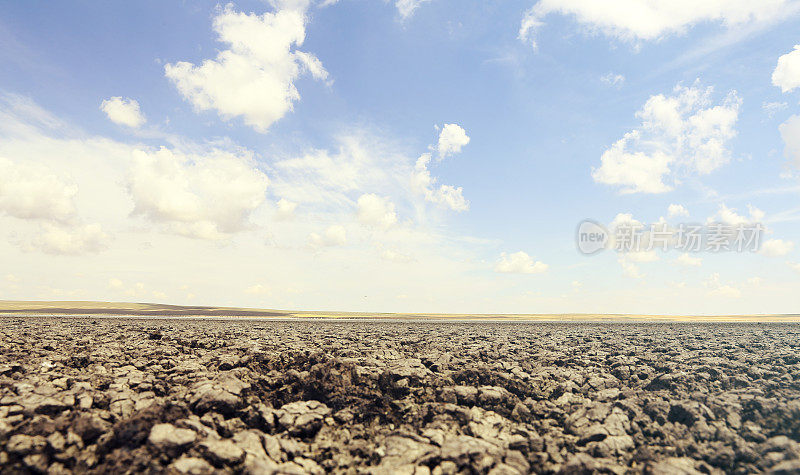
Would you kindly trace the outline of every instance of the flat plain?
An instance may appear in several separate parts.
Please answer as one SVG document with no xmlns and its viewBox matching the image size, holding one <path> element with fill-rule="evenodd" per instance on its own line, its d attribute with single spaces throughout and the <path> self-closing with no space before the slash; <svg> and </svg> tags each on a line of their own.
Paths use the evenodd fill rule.
<svg viewBox="0 0 800 475">
<path fill-rule="evenodd" d="M 3 473 L 324 473 L 751 473 L 755 472 L 798 473 L 800 459 L 800 325 L 779 323 L 427 322 L 359 320 L 354 321 L 60 317 L 0 317 L 0 467 Z"/>
</svg>

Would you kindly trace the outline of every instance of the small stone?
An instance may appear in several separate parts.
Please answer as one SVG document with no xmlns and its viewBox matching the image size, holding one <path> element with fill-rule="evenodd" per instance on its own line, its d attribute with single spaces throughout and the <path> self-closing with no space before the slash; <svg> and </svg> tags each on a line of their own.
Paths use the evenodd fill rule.
<svg viewBox="0 0 800 475">
<path fill-rule="evenodd" d="M 178 428 L 171 424 L 165 423 L 153 425 L 148 438 L 149 443 L 162 451 L 166 451 L 184 447 L 189 445 L 196 440 L 196 434 L 193 430 Z"/>
<path fill-rule="evenodd" d="M 32 436 L 21 434 L 16 434 L 9 439 L 6 445 L 6 450 L 10 453 L 20 456 L 28 454 L 32 452 L 38 452 L 44 449 L 47 444 L 47 440 L 41 436 Z"/>
<path fill-rule="evenodd" d="M 244 451 L 230 440 L 224 439 L 220 440 L 210 439 L 206 439 L 199 444 L 200 451 L 208 459 L 217 466 L 228 465 L 235 465 L 241 462 L 244 457 Z"/>
<path fill-rule="evenodd" d="M 169 465 L 168 472 L 180 474 L 201 475 L 210 474 L 214 472 L 214 468 L 207 462 L 201 458 L 184 456 Z"/>
</svg>

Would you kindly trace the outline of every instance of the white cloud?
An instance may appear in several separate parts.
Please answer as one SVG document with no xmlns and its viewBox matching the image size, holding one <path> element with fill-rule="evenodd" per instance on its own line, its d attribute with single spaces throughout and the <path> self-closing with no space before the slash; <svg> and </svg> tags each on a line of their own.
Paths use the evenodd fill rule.
<svg viewBox="0 0 800 475">
<path fill-rule="evenodd" d="M 145 118 L 141 112 L 139 104 L 136 100 L 116 96 L 102 101 L 100 108 L 108 117 L 112 122 L 134 128 L 138 128 L 146 122 Z"/>
<path fill-rule="evenodd" d="M 636 116 L 642 120 L 642 125 L 626 134 L 602 154 L 600 167 L 592 170 L 592 176 L 596 182 L 620 186 L 623 193 L 661 193 L 671 190 L 680 180 L 682 175 L 707 175 L 729 161 L 731 155 L 725 144 L 736 135 L 735 127 L 741 102 L 735 92 L 730 92 L 721 104 L 713 105 L 711 99 L 713 88 L 700 89 L 697 85 L 686 87 L 677 85 L 672 96 L 659 95 L 651 96 Z M 664 182 L 669 177 L 669 183 Z"/>
<path fill-rule="evenodd" d="M 78 189 L 75 185 L 67 182 L 53 173 L 45 166 L 34 163 L 16 163 L 0 156 L 0 213 L 22 219 L 35 219 L 59 221 L 63 222 L 71 220 L 76 215 L 75 200 Z"/>
<path fill-rule="evenodd" d="M 347 234 L 343 225 L 331 225 L 322 234 L 314 233 L 310 233 L 308 240 L 312 247 L 324 247 L 341 246 L 347 243 Z"/>
<path fill-rule="evenodd" d="M 769 118 L 773 118 L 777 112 L 788 109 L 788 104 L 785 102 L 762 102 L 762 110 L 767 114 Z"/>
<path fill-rule="evenodd" d="M 42 225 L 42 232 L 31 242 L 31 247 L 38 249 L 48 254 L 59 255 L 76 255 L 88 253 L 96 253 L 106 249 L 108 245 L 109 236 L 103 230 L 101 225 L 95 224 L 72 226 L 57 225 L 46 223 Z"/>
<path fill-rule="evenodd" d="M 793 242 L 780 239 L 771 239 L 764 242 L 761 247 L 761 253 L 770 257 L 779 257 L 787 255 L 793 250 L 794 246 Z"/>
<path fill-rule="evenodd" d="M 689 216 L 689 212 L 683 205 L 677 204 L 670 204 L 668 208 L 668 217 L 673 218 L 671 217 L 684 216 Z"/>
<path fill-rule="evenodd" d="M 294 202 L 314 205 L 322 208 L 339 209 L 352 206 L 363 191 L 379 189 L 394 194 L 401 194 L 408 191 L 409 158 L 389 149 L 378 140 L 363 133 L 359 132 L 336 137 L 339 144 L 337 151 L 312 149 L 296 157 L 278 159 L 272 166 L 272 188 L 276 194 Z"/>
<path fill-rule="evenodd" d="M 424 3 L 425 3 L 431 0 L 396 0 L 395 5 L 399 13 L 404 20 L 412 16 L 416 9 Z"/>
<path fill-rule="evenodd" d="M 398 263 L 408 263 L 414 260 L 410 255 L 391 249 L 386 249 L 381 253 L 381 257 L 386 260 Z"/>
<path fill-rule="evenodd" d="M 617 74 L 609 72 L 601 77 L 600 80 L 604 83 L 610 86 L 618 88 L 622 86 L 625 80 L 625 75 Z"/>
<path fill-rule="evenodd" d="M 611 0 L 600 2 L 592 0 L 539 0 L 524 16 L 519 32 L 519 38 L 536 46 L 535 33 L 543 24 L 544 17 L 551 14 L 558 14 L 571 17 L 581 25 L 590 33 L 600 32 L 610 37 L 625 41 L 644 41 L 657 40 L 670 35 L 682 34 L 690 27 L 700 23 L 711 22 L 721 23 L 730 28 L 750 23 L 765 22 L 783 15 L 794 3 L 786 0 L 764 0 L 756 2 L 749 0 L 738 0 L 695 2 L 634 0 Z"/>
<path fill-rule="evenodd" d="M 294 216 L 298 204 L 290 201 L 282 197 L 277 203 L 277 208 L 275 218 L 280 221 L 284 221 L 291 220 Z"/>
<path fill-rule="evenodd" d="M 267 295 L 271 293 L 271 289 L 269 286 L 262 284 L 256 284 L 246 288 L 243 292 L 247 294 L 258 295 Z"/>
<path fill-rule="evenodd" d="M 776 67 L 772 75 L 772 84 L 781 88 L 783 93 L 789 92 L 800 87 L 800 45 L 795 45 L 794 50 L 779 57 Z"/>
<path fill-rule="evenodd" d="M 712 223 L 717 222 L 732 226 L 758 223 L 763 220 L 765 215 L 763 211 L 751 205 L 748 205 L 749 218 L 738 213 L 736 209 L 727 207 L 725 204 L 721 204 L 717 212 L 707 219 L 707 223 Z"/>
<path fill-rule="evenodd" d="M 207 59 L 200 65 L 184 62 L 165 65 L 165 74 L 174 84 L 182 95 L 193 104 L 198 111 L 216 110 L 224 120 L 241 116 L 245 123 L 260 132 L 266 132 L 269 127 L 293 108 L 293 104 L 301 98 L 294 82 L 302 72 L 309 71 L 316 79 L 327 79 L 327 73 L 318 59 L 310 53 L 295 50 L 305 40 L 305 30 L 307 1 L 298 3 L 261 16 L 234 11 L 229 5 L 214 18 L 213 27 L 220 41 L 230 47 L 219 52 L 215 59 Z"/>
<path fill-rule="evenodd" d="M 427 201 L 443 205 L 455 211 L 465 211 L 469 209 L 469 203 L 463 196 L 463 191 L 462 187 L 456 187 L 449 185 L 441 185 L 437 188 L 435 186 L 437 179 L 431 176 L 428 166 L 431 160 L 431 156 L 428 152 L 418 157 L 412 179 L 412 184 L 414 188 L 421 191 Z"/>
<path fill-rule="evenodd" d="M 463 146 L 467 145 L 470 141 L 470 139 L 463 128 L 456 124 L 445 124 L 442 129 L 439 136 L 437 147 L 439 158 L 441 159 L 449 155 L 455 154 L 460 152 Z"/>
<path fill-rule="evenodd" d="M 788 265 L 794 270 L 800 273 L 800 263 L 791 262 L 787 262 Z"/>
<path fill-rule="evenodd" d="M 536 261 L 523 251 L 509 254 L 502 253 L 499 261 L 495 268 L 495 272 L 502 273 L 536 274 L 546 272 L 549 266 L 541 261 Z"/>
<path fill-rule="evenodd" d="M 628 261 L 639 263 L 654 262 L 659 260 L 658 254 L 653 250 L 642 250 L 638 251 L 624 252 L 624 256 Z"/>
<path fill-rule="evenodd" d="M 397 216 L 395 210 L 395 205 L 387 198 L 371 193 L 359 196 L 358 203 L 358 220 L 363 224 L 378 226 L 384 228 L 388 228 L 397 222 Z"/>
<path fill-rule="evenodd" d="M 622 254 L 618 256 L 618 261 L 622 268 L 624 276 L 636 279 L 641 279 L 645 276 L 640 271 L 638 266 L 634 263 L 630 261 L 626 258 L 627 254 Z"/>
<path fill-rule="evenodd" d="M 717 296 L 731 298 L 737 298 L 741 297 L 741 291 L 732 285 L 721 282 L 719 273 L 713 273 L 707 281 L 704 282 L 704 286 L 708 289 L 708 294 L 712 296 Z"/>
<path fill-rule="evenodd" d="M 702 258 L 690 256 L 688 253 L 683 253 L 675 259 L 675 262 L 680 265 L 686 267 L 700 267 L 702 264 Z"/>
<path fill-rule="evenodd" d="M 800 167 L 800 115 L 794 115 L 785 122 L 779 126 L 780 133 L 785 145 L 784 154 L 786 158 L 792 162 L 795 166 Z"/>
<path fill-rule="evenodd" d="M 264 202 L 268 181 L 267 177 L 255 167 L 251 157 L 213 149 L 205 155 L 190 155 L 162 148 L 156 152 L 134 151 L 128 180 L 130 193 L 135 203 L 134 214 L 143 216 L 155 222 L 166 224 L 170 231 L 191 237 L 207 239 L 219 239 L 247 227 L 249 215 Z"/>
</svg>

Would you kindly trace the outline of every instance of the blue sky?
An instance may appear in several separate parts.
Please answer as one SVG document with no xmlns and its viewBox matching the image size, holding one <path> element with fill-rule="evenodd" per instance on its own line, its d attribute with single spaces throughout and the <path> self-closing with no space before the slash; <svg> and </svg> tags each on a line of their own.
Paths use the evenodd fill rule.
<svg viewBox="0 0 800 475">
<path fill-rule="evenodd" d="M 0 152 L 1 295 L 9 299 L 124 300 L 331 310 L 496 313 L 777 313 L 796 312 L 799 266 L 800 67 L 798 3 L 784 0 L 656 5 L 635 0 L 615 0 L 602 9 L 581 0 L 484 2 L 351 0 L 295 2 L 139 2 L 11 3 L 0 12 Z M 764 223 L 766 231 L 760 253 L 604 252 L 587 258 L 575 248 L 575 228 L 586 217 L 602 223 Z"/>
</svg>

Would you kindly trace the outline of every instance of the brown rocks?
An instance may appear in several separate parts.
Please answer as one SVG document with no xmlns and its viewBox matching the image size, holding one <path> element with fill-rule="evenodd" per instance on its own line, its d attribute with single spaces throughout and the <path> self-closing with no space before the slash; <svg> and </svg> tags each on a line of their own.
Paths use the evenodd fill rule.
<svg viewBox="0 0 800 475">
<path fill-rule="evenodd" d="M 0 318 L 0 416 L 0 470 L 4 473 L 399 473 L 419 474 L 614 473 L 798 473 L 800 454 L 800 347 L 800 325 L 744 325 L 496 323 L 458 323 L 201 320 Z"/>
</svg>

